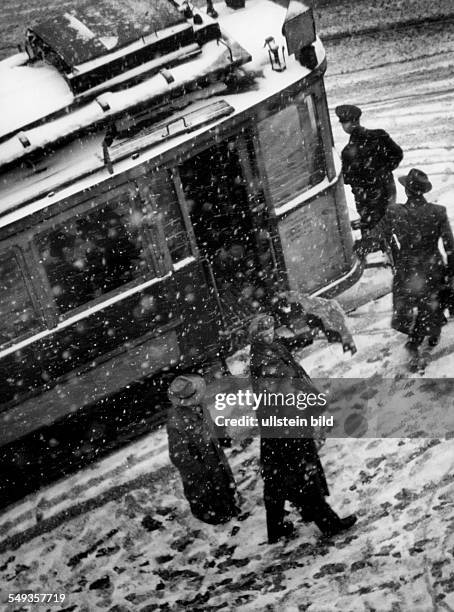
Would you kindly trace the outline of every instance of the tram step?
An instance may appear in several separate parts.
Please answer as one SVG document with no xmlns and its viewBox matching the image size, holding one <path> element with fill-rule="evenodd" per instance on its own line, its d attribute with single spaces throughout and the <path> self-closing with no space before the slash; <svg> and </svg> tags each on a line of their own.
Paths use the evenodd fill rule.
<svg viewBox="0 0 454 612">
<path fill-rule="evenodd" d="M 365 264 L 364 269 L 381 268 L 393 268 L 392 264 L 388 261 L 379 261 L 375 262 L 369 262 Z"/>
<path fill-rule="evenodd" d="M 192 131 L 210 122 L 232 113 L 234 109 L 226 101 L 220 100 L 199 107 L 191 111 L 184 112 L 174 115 L 170 119 L 160 122 L 152 127 L 152 128 L 142 132 L 134 138 L 130 138 L 117 142 L 107 149 L 109 161 L 112 162 L 137 153 L 140 150 L 162 141 L 183 133 Z"/>
</svg>

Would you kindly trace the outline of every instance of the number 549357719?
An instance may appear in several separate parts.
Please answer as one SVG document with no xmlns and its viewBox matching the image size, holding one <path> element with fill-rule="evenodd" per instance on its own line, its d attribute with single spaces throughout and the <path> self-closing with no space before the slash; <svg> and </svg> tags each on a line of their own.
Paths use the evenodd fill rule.
<svg viewBox="0 0 454 612">
<path fill-rule="evenodd" d="M 66 595 L 62 593 L 9 593 L 8 596 L 8 602 L 11 603 L 15 602 L 22 603 L 61 603 L 66 599 Z"/>
</svg>

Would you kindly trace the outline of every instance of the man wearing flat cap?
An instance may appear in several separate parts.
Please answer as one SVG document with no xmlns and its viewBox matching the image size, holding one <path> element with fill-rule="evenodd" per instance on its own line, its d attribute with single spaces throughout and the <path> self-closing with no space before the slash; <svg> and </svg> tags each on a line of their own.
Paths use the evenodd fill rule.
<svg viewBox="0 0 454 612">
<path fill-rule="evenodd" d="M 211 524 L 225 523 L 240 512 L 235 500 L 236 487 L 232 472 L 214 430 L 214 424 L 204 402 L 206 387 L 204 379 L 197 375 L 181 375 L 174 379 L 168 390 L 168 396 L 172 405 L 168 415 L 167 428 L 170 460 L 180 472 L 184 493 L 193 515 L 201 521 Z"/>
<path fill-rule="evenodd" d="M 403 157 L 402 149 L 394 142 L 387 132 L 381 129 L 366 129 L 360 124 L 361 110 L 355 105 L 339 105 L 335 110 L 344 131 L 350 135 L 350 140 L 342 152 L 342 169 L 344 182 L 351 186 L 361 223 L 361 229 L 366 231 L 374 227 L 385 213 L 388 205 L 395 203 L 396 193 L 396 188 L 392 172 L 397 168 Z"/>
<path fill-rule="evenodd" d="M 433 187 L 427 175 L 421 170 L 414 168 L 409 171 L 408 175 L 399 177 L 399 182 L 404 186 L 407 197 L 406 203 L 390 206 L 385 215 L 368 236 L 360 241 L 357 248 L 361 255 L 367 252 L 367 241 L 381 237 L 388 241 L 394 235 L 397 239 L 399 246 L 395 259 L 395 272 L 393 282 L 393 307 L 392 328 L 409 336 L 406 346 L 411 355 L 410 370 L 424 369 L 430 349 L 438 344 L 442 325 L 446 322 L 441 294 L 447 286 L 453 286 L 454 270 L 454 238 L 445 207 L 427 201 L 425 196 Z M 441 238 L 447 258 L 446 264 L 438 247 Z M 426 337 L 427 345 L 422 355 L 418 353 Z"/>
</svg>

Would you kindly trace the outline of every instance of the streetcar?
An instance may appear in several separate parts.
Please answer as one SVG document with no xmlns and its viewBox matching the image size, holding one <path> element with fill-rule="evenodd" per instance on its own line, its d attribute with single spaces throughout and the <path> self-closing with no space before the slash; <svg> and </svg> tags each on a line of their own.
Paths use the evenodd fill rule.
<svg viewBox="0 0 454 612">
<path fill-rule="evenodd" d="M 289 290 L 330 297 L 354 283 L 362 272 L 354 250 L 338 157 L 335 153 L 323 80 L 326 67 L 325 49 L 316 34 L 312 9 L 294 0 L 286 7 L 269 0 L 251 0 L 215 5 L 210 15 L 186 2 L 150 1 L 148 12 L 140 18 L 112 13 L 112 6 L 104 23 L 95 15 L 68 12 L 50 17 L 27 30 L 24 50 L 0 63 L 0 313 L 0 447 L 5 448 L 79 413 L 89 414 L 90 408 L 163 373 L 198 367 L 247 342 L 244 332 L 248 320 L 276 294 Z"/>
</svg>

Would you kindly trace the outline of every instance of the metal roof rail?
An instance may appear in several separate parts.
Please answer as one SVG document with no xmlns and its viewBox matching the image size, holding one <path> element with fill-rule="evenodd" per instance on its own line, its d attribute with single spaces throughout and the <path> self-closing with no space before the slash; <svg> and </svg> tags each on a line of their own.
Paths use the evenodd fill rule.
<svg viewBox="0 0 454 612">
<path fill-rule="evenodd" d="M 115 144 L 114 142 L 118 135 L 113 124 L 107 131 L 102 146 L 103 160 L 110 174 L 113 174 L 113 162 L 129 156 L 136 158 L 141 150 L 181 134 L 196 130 L 206 124 L 228 115 L 235 111 L 224 99 L 209 103 L 192 105 L 183 113 L 179 113 L 143 131 L 131 138 L 126 138 Z"/>
</svg>

